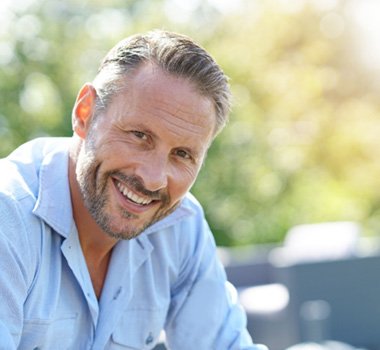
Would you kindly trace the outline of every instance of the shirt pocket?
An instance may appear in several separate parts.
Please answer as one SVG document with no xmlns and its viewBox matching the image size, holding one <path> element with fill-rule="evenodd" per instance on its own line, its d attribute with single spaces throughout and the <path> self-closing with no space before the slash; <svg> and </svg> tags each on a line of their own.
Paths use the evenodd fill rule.
<svg viewBox="0 0 380 350">
<path fill-rule="evenodd" d="M 111 345 L 110 349 L 115 350 L 149 350 L 154 348 L 158 341 L 165 319 L 166 314 L 163 310 L 153 309 L 155 310 L 138 309 L 134 310 L 128 310 L 124 312 L 122 317 L 111 337 Z"/>
<path fill-rule="evenodd" d="M 42 350 L 48 350 L 52 349 L 61 350 L 69 350 L 74 346 L 73 341 L 73 335 L 77 319 L 77 314 L 69 314 L 53 319 L 32 319 L 24 320 L 24 324 L 20 343 L 18 349 L 21 350 L 31 350 L 35 349 Z"/>
</svg>

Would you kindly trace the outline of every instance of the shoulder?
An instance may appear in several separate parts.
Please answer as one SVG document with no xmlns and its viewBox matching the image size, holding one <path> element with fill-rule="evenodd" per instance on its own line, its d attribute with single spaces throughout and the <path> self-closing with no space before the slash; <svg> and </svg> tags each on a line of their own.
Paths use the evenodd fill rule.
<svg viewBox="0 0 380 350">
<path fill-rule="evenodd" d="M 186 208 L 188 208 L 192 211 L 193 211 L 196 216 L 200 216 L 204 217 L 204 211 L 202 206 L 195 196 L 189 192 L 190 193 L 187 193 L 182 202 L 181 205 L 182 206 Z"/>
<path fill-rule="evenodd" d="M 12 193 L 0 192 L 0 254 L 6 267 L 10 269 L 19 269 L 30 283 L 33 279 L 36 264 L 39 255 L 40 241 L 40 236 L 36 235 L 32 236 L 29 234 L 33 227 L 39 227 L 39 224 L 31 213 L 31 208 L 33 207 L 33 203 L 25 198 L 20 200 L 15 198 Z"/>
<path fill-rule="evenodd" d="M 179 222 L 180 228 L 188 233 L 190 237 L 196 239 L 196 240 L 210 236 L 211 234 L 204 212 L 202 205 L 198 201 L 192 194 L 188 193 L 181 204 L 181 208 L 190 214 L 184 216 L 182 221 Z"/>
<path fill-rule="evenodd" d="M 48 156 L 64 145 L 59 138 L 39 138 L 22 145 L 15 150 L 7 157 L 0 160 L 0 167 L 2 171 L 0 173 L 0 240 L 17 248 L 20 254 L 32 255 L 38 251 L 41 239 L 41 234 L 31 234 L 31 232 L 41 232 L 41 221 L 33 212 L 37 202 L 40 188 L 40 177 L 42 164 L 50 157 Z"/>
<path fill-rule="evenodd" d="M 39 176 L 41 166 L 47 156 L 54 151 L 66 146 L 67 143 L 66 138 L 39 138 L 21 145 L 5 158 L 0 159 L 0 167 L 2 170 L 0 173 L 0 193 L 6 196 L 10 196 L 17 200 L 21 200 L 26 197 L 36 198 L 38 193 L 39 185 Z"/>
<path fill-rule="evenodd" d="M 0 194 L 0 232 L 8 233 L 14 231 L 19 232 L 24 230 L 22 216 L 22 212 L 20 202 L 15 198 L 11 192 L 1 191 Z"/>
</svg>

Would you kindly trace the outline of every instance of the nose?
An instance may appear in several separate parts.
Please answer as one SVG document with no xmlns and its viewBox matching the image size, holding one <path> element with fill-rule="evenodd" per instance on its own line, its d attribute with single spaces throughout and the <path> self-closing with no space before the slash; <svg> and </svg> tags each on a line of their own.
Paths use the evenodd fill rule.
<svg viewBox="0 0 380 350">
<path fill-rule="evenodd" d="M 151 192 L 158 191 L 167 187 L 168 183 L 168 165 L 167 158 L 163 156 L 155 154 L 153 154 L 148 157 L 144 157 L 136 170 L 136 174 L 143 182 L 145 188 Z"/>
</svg>

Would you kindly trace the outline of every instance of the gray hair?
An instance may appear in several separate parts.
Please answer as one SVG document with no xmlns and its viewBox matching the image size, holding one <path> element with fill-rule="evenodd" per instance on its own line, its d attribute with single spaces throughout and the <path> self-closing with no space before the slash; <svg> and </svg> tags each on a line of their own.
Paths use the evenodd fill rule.
<svg viewBox="0 0 380 350">
<path fill-rule="evenodd" d="M 188 79 L 196 86 L 200 93 L 213 101 L 216 113 L 216 120 L 215 135 L 220 132 L 227 122 L 231 104 L 231 94 L 228 79 L 216 62 L 205 50 L 188 37 L 175 33 L 160 30 L 156 30 L 147 33 L 134 35 L 123 40 L 110 50 L 102 62 L 97 75 L 93 83 L 98 94 L 97 108 L 106 108 L 112 98 L 124 88 L 122 80 L 127 74 L 132 72 L 143 63 L 152 62 L 165 71 L 171 74 Z"/>
</svg>

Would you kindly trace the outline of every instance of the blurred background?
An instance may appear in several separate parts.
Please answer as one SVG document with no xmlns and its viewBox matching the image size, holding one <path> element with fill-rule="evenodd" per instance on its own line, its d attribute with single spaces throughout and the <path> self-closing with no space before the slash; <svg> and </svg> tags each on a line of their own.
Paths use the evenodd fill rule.
<svg viewBox="0 0 380 350">
<path fill-rule="evenodd" d="M 101 0 L 0 0 L 0 156 L 5 156 L 15 147 L 29 139 L 41 136 L 71 136 L 70 115 L 77 92 L 82 84 L 93 79 L 101 59 L 116 42 L 128 35 L 157 28 L 177 31 L 191 36 L 211 53 L 229 76 L 234 98 L 234 105 L 229 124 L 213 145 L 193 191 L 203 205 L 225 264 L 240 265 L 243 250 L 249 257 L 262 255 L 259 247 L 266 247 L 264 268 L 260 270 L 266 277 L 261 280 L 234 281 L 239 286 L 277 284 L 286 285 L 288 296 L 293 287 L 285 281 L 289 277 L 273 277 L 291 263 L 282 261 L 276 249 L 289 243 L 289 232 L 300 225 L 327 222 L 344 222 L 334 232 L 323 227 L 327 243 L 343 226 L 347 237 L 335 245 L 343 248 L 338 254 L 340 260 L 352 251 L 352 237 L 369 239 L 373 247 L 379 237 L 380 201 L 380 162 L 378 155 L 380 147 L 380 2 L 376 0 Z M 331 311 L 329 296 L 310 295 L 304 298 L 322 299 L 322 303 L 312 304 Z M 336 282 L 336 276 L 346 274 L 345 270 L 339 271 L 324 283 Z M 377 268 L 364 268 L 356 276 L 361 276 L 372 269 L 376 275 Z M 370 282 L 351 280 L 341 294 L 351 285 Z M 319 239 L 310 239 L 307 246 L 318 245 Z M 289 340 L 290 344 L 307 338 L 299 336 Z M 351 328 L 335 334 L 350 334 Z M 331 252 L 325 261 L 338 256 Z M 330 250 L 331 245 L 326 244 L 321 250 Z M 234 279 L 233 268 L 227 271 Z M 260 336 L 260 322 L 256 319 Z M 244 276 L 250 276 L 251 268 Z"/>
<path fill-rule="evenodd" d="M 71 135 L 70 114 L 77 92 L 84 82 L 92 80 L 102 57 L 120 39 L 133 33 L 157 28 L 178 31 L 194 38 L 212 54 L 228 74 L 235 99 L 230 123 L 214 144 L 193 191 L 203 204 L 218 244 L 226 246 L 281 242 L 289 228 L 297 224 L 334 220 L 352 220 L 360 222 L 366 235 L 376 235 L 380 212 L 380 163 L 378 156 L 380 141 L 379 95 L 380 85 L 380 4 L 375 0 L 261 0 L 154 0 L 1 0 L 0 6 L 0 155 L 4 156 L 25 140 L 43 135 Z"/>
</svg>

